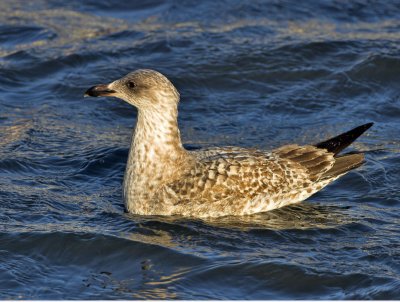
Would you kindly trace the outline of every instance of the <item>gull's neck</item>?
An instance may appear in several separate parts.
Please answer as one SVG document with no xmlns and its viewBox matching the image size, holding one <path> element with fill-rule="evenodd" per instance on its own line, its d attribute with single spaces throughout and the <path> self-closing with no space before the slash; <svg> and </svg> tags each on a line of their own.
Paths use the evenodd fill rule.
<svg viewBox="0 0 400 302">
<path fill-rule="evenodd" d="M 182 145 L 177 120 L 177 107 L 173 108 L 164 108 L 158 111 L 154 110 L 147 110 L 139 109 L 136 126 L 132 139 L 130 151 L 124 179 L 124 196 L 126 205 L 129 211 L 135 212 L 141 207 L 146 207 L 146 200 L 150 199 L 152 194 L 163 184 L 171 180 L 179 174 L 179 168 L 188 156 L 186 151 Z"/>
<path fill-rule="evenodd" d="M 177 120 L 177 108 L 171 108 L 158 111 L 154 110 L 138 110 L 137 124 L 135 129 L 131 147 L 131 155 L 141 162 L 144 161 L 152 162 L 156 159 L 165 158 L 173 158 L 177 155 L 180 155 L 184 150 L 181 141 Z"/>
</svg>

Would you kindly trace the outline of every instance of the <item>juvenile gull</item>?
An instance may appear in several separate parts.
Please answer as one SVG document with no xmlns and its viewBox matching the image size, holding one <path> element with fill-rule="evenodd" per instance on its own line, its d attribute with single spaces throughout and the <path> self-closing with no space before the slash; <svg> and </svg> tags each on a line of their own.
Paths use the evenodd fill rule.
<svg viewBox="0 0 400 302">
<path fill-rule="evenodd" d="M 107 96 L 119 98 L 138 108 L 137 124 L 132 138 L 124 179 L 123 194 L 126 208 L 129 212 L 142 215 L 180 215 L 196 217 L 215 217 L 229 215 L 244 215 L 271 210 L 302 201 L 318 191 L 339 177 L 364 163 L 364 154 L 338 154 L 372 125 L 372 123 L 365 124 L 329 140 L 313 145 L 300 146 L 295 144 L 287 145 L 271 151 L 233 147 L 211 148 L 193 151 L 186 150 L 182 145 L 177 121 L 179 97 L 179 93 L 170 81 L 160 73 L 152 70 L 137 70 L 111 83 L 94 86 L 86 91 L 85 96 Z"/>
</svg>

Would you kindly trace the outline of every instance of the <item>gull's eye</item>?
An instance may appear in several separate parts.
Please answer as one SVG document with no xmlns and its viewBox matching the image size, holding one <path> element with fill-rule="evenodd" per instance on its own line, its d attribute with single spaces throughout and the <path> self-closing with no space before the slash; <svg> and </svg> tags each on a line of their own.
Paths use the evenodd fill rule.
<svg viewBox="0 0 400 302">
<path fill-rule="evenodd" d="M 134 82 L 132 81 L 128 81 L 127 84 L 128 88 L 132 89 L 136 86 Z"/>
</svg>

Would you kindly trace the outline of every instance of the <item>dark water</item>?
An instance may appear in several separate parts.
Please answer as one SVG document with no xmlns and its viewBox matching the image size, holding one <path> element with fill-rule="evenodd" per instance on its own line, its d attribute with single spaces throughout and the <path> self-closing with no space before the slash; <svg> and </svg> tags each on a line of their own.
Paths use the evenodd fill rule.
<svg viewBox="0 0 400 302">
<path fill-rule="evenodd" d="M 398 1 L 168 1 L 29 1 L 1 0 L 0 8 L 0 299 L 108 299 L 112 298 L 231 299 L 400 299 L 400 155 L 400 6 Z M 136 117 L 135 109 L 115 99 L 83 99 L 83 92 L 93 84 L 110 81 L 136 68 L 153 68 L 165 73 L 181 91 L 180 123 L 183 140 L 190 146 L 234 145 L 272 148 L 287 143 L 313 143 L 372 120 L 376 125 L 354 145 L 353 149 L 366 151 L 367 164 L 350 173 L 302 204 L 245 218 L 227 218 L 205 221 L 176 218 L 142 217 L 123 213 L 121 186 L 131 133 Z"/>
</svg>

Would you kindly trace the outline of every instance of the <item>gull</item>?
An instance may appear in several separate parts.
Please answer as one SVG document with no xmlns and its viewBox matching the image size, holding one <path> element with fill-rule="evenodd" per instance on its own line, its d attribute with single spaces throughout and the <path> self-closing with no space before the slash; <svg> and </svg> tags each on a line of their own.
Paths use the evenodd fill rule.
<svg viewBox="0 0 400 302">
<path fill-rule="evenodd" d="M 364 154 L 358 153 L 338 154 L 374 124 L 367 123 L 331 139 L 312 145 L 289 144 L 270 151 L 235 147 L 218 147 L 189 151 L 183 147 L 177 121 L 180 96 L 173 84 L 163 75 L 157 71 L 146 69 L 138 69 L 111 83 L 93 86 L 86 91 L 85 96 L 98 97 L 102 96 L 119 98 L 136 107 L 138 111 L 136 126 L 133 134 L 123 182 L 123 196 L 126 210 L 131 213 L 142 215 L 178 215 L 201 218 L 235 215 L 247 215 L 271 210 L 303 201 L 335 180 L 364 163 Z"/>
</svg>

